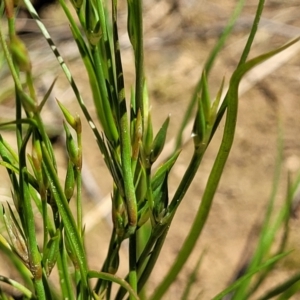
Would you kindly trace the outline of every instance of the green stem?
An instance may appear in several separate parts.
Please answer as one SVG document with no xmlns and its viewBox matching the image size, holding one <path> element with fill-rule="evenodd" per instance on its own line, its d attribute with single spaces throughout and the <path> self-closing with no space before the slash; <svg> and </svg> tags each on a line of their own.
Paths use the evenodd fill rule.
<svg viewBox="0 0 300 300">
<path fill-rule="evenodd" d="M 107 137 L 112 143 L 116 143 L 118 139 L 118 135 L 113 116 L 111 104 L 109 103 L 107 89 L 100 55 L 100 51 L 98 46 L 91 46 L 91 50 L 94 63 L 94 69 L 97 79 L 97 83 L 100 91 L 101 99 L 94 99 L 95 102 L 100 101 L 100 108 L 102 106 L 102 111 L 97 110 L 99 118 L 104 127 L 104 131 Z M 96 104 L 96 107 L 99 107 L 99 105 Z"/>
<path fill-rule="evenodd" d="M 111 38 L 111 25 L 109 21 L 108 22 L 106 21 L 107 15 L 107 9 L 106 11 L 102 0 L 96 0 L 97 3 L 96 3 L 100 21 L 101 25 L 101 28 L 105 28 L 106 29 L 102 31 L 102 35 L 103 34 L 101 38 L 100 43 L 103 47 L 103 51 L 101 53 L 107 72 L 108 79 L 109 83 L 113 88 L 115 93 L 116 93 L 116 80 L 114 71 L 116 70 L 114 62 L 110 40 Z M 115 95 L 112 97 L 116 97 Z"/>
<path fill-rule="evenodd" d="M 15 289 L 21 292 L 25 297 L 29 299 L 33 299 L 33 295 L 31 291 L 16 281 L 1 275 L 0 276 L 0 281 L 6 283 L 10 285 Z"/>
<path fill-rule="evenodd" d="M 44 192 L 45 192 L 42 196 L 40 192 L 41 198 L 41 207 L 42 213 L 41 211 L 43 222 L 43 252 L 44 252 L 47 245 L 48 239 L 49 230 L 48 227 L 48 219 L 47 202 L 47 192 L 44 188 Z"/>
<path fill-rule="evenodd" d="M 259 23 L 264 7 L 265 0 L 259 0 L 259 4 L 258 4 L 254 20 L 252 24 L 251 30 L 242 54 L 240 60 L 238 64 L 238 66 L 240 66 L 245 63 L 248 57 L 253 42 L 258 28 Z"/>
<path fill-rule="evenodd" d="M 142 0 L 136 0 L 138 1 L 133 1 L 133 5 L 135 6 L 135 13 L 134 15 L 136 27 L 136 42 L 135 55 L 136 77 L 136 89 L 135 93 L 136 101 L 136 110 L 138 113 L 139 109 L 142 113 L 142 117 L 144 121 L 143 100 L 143 94 L 144 76 L 144 72 L 143 68 L 144 64 L 144 60 L 143 39 L 143 28 L 142 5 Z"/>
<path fill-rule="evenodd" d="M 138 291 L 140 291 L 139 287 L 141 286 L 140 282 L 140 278 L 143 272 L 145 264 L 149 258 L 150 257 L 149 255 L 151 252 L 158 238 L 158 237 L 152 230 L 151 235 L 146 244 L 137 262 L 136 266 L 137 266 L 138 286 Z M 126 294 L 127 290 L 121 287 L 120 287 L 118 292 L 115 298 L 116 300 L 120 300 L 123 299 Z M 127 282 L 129 279 L 129 275 L 127 275 L 126 278 Z"/>
<path fill-rule="evenodd" d="M 77 229 L 82 242 L 83 244 L 83 238 L 82 233 L 83 235 L 82 220 L 82 183 L 81 170 L 78 170 L 76 167 L 75 173 L 76 179 L 77 193 L 76 197 L 77 215 Z"/>
<path fill-rule="evenodd" d="M 38 279 L 34 279 L 35 292 L 37 297 L 37 299 L 42 300 L 48 300 L 46 299 L 50 300 L 51 299 L 46 298 L 45 289 L 43 283 L 42 277 Z M 42 268 L 41 271 L 42 273 Z"/>
<path fill-rule="evenodd" d="M 19 169 L 21 170 L 20 174 L 20 195 L 24 198 L 20 200 L 24 202 L 24 213 L 26 221 L 26 233 L 28 240 L 28 247 L 29 257 L 30 269 L 34 277 L 35 292 L 38 298 L 42 300 L 47 298 L 46 297 L 42 279 L 42 275 L 41 256 L 38 247 L 36 238 L 35 225 L 34 217 L 32 209 L 31 197 L 30 197 L 26 167 L 25 166 Z M 20 157 L 22 156 L 20 153 Z"/>
<path fill-rule="evenodd" d="M 132 153 L 131 145 L 130 130 L 128 122 L 128 115 L 126 105 L 124 85 L 123 71 L 118 37 L 117 22 L 117 11 L 116 0 L 113 3 L 113 37 L 114 41 L 115 57 L 117 76 L 117 89 L 119 108 L 118 117 L 119 121 L 120 141 L 121 160 L 122 166 L 122 173 L 123 177 L 126 201 L 126 205 L 128 220 L 127 236 L 129 236 L 135 232 L 137 223 L 137 207 L 133 175 L 131 165 L 131 151 Z"/>
<path fill-rule="evenodd" d="M 161 250 L 166 238 L 168 231 L 169 226 L 164 226 L 162 230 L 163 230 L 162 233 L 157 240 L 146 266 L 142 273 L 139 277 L 138 286 L 138 291 L 141 291 L 145 284 L 148 280 L 149 276 L 150 276 L 159 256 Z M 160 298 L 151 298 L 154 299 L 162 299 Z"/>
<path fill-rule="evenodd" d="M 55 200 L 67 234 L 69 238 L 71 247 L 73 252 L 76 257 L 78 266 L 79 266 L 81 274 L 81 282 L 84 290 L 88 295 L 87 269 L 87 263 L 84 249 L 79 233 L 77 229 L 76 224 L 69 207 L 68 202 L 66 198 L 63 190 L 61 186 L 55 169 L 54 169 L 44 142 L 41 143 L 43 155 L 43 159 L 47 168 L 50 178 L 49 178 L 51 185 L 52 192 Z"/>
<path fill-rule="evenodd" d="M 206 147 L 205 147 L 200 150 L 200 151 L 196 149 L 194 152 L 193 156 L 187 169 L 177 189 L 169 206 L 168 210 L 173 216 L 178 207 L 186 193 L 196 174 L 203 157 Z"/>
<path fill-rule="evenodd" d="M 259 0 L 259 3 L 257 8 L 256 13 L 250 33 L 245 47 L 242 54 L 239 62 L 238 65 L 239 66 L 245 63 L 248 57 L 250 51 L 257 31 L 258 25 L 264 6 L 265 0 Z M 227 105 L 227 94 L 226 94 L 225 98 L 218 112 L 215 124 L 214 124 L 211 137 L 213 136 L 215 132 L 218 127 L 221 120 L 225 112 Z"/>
<path fill-rule="evenodd" d="M 22 117 L 22 103 L 20 98 L 20 94 L 18 92 L 18 88 L 20 88 L 20 83 L 19 81 L 17 86 L 16 81 L 15 79 L 15 85 L 16 105 L 16 120 L 20 120 Z M 22 141 L 22 124 L 18 122 L 16 128 L 16 134 L 18 149 L 22 148 L 21 147 Z M 11 18 L 8 18 L 8 24 L 10 40 L 16 33 L 15 30 L 15 17 Z M 18 78 L 19 80 L 19 71 L 16 65 L 14 63 L 12 68 L 10 70 L 11 72 L 13 68 L 16 74 L 15 74 Z M 8 56 L 5 58 L 8 59 Z M 10 63 L 9 61 L 8 64 Z"/>
<path fill-rule="evenodd" d="M 60 243 L 60 247 L 59 254 L 57 259 L 57 263 L 58 273 L 60 280 L 59 279 L 60 286 L 62 293 L 62 297 L 63 299 L 67 299 L 74 300 L 74 296 L 72 284 L 70 278 L 70 273 L 67 259 L 66 252 L 64 245 L 63 237 L 62 236 Z"/>
<path fill-rule="evenodd" d="M 29 139 L 33 130 L 29 129 L 26 135 L 23 140 L 19 153 L 19 174 L 20 202 L 22 203 L 23 211 L 24 215 L 21 216 L 22 223 L 25 233 L 26 237 L 29 256 L 29 262 L 30 270 L 33 275 L 33 280 L 37 297 L 42 300 L 46 298 L 44 287 L 42 279 L 42 274 L 41 255 L 38 248 L 36 237 L 35 225 L 34 216 L 32 208 L 32 204 L 29 187 L 28 173 L 26 165 L 26 147 Z"/>
<path fill-rule="evenodd" d="M 127 290 L 132 297 L 133 300 L 139 300 L 139 298 L 137 294 L 136 293 L 125 280 L 120 278 L 115 275 L 109 274 L 109 273 L 93 271 L 89 271 L 88 274 L 89 278 L 100 278 L 103 280 L 107 281 L 114 282 L 120 285 Z"/>
<path fill-rule="evenodd" d="M 129 283 L 132 289 L 136 292 L 137 290 L 137 274 L 136 257 L 137 253 L 136 252 L 137 247 L 136 242 L 137 235 L 136 232 L 130 236 L 129 239 Z M 129 300 L 134 300 L 134 296 L 130 295 Z"/>
</svg>

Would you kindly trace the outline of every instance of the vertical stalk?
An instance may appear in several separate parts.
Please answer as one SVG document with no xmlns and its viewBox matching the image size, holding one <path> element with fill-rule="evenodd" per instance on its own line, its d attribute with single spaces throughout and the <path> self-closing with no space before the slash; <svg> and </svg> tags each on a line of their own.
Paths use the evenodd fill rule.
<svg viewBox="0 0 300 300">
<path fill-rule="evenodd" d="M 22 90 L 22 86 L 17 84 L 16 78 L 17 79 L 19 78 L 19 74 L 18 70 L 16 66 L 13 62 L 11 57 L 6 43 L 2 33 L 1 28 L 0 29 L 0 34 L 2 50 L 3 50 L 11 73 L 13 78 L 14 78 L 15 84 L 16 106 L 16 119 L 17 121 L 21 119 L 21 115 L 22 107 L 21 100 L 19 96 L 18 90 Z M 12 39 L 15 34 L 16 34 L 15 29 L 15 17 L 13 9 L 13 5 L 11 1 L 3 1 L 3 3 L 6 7 L 6 11 L 8 23 L 9 38 Z M 18 148 L 19 149 L 21 148 L 22 140 L 22 125 L 19 121 L 16 124 L 16 136 Z"/>
<path fill-rule="evenodd" d="M 60 242 L 60 248 L 58 257 L 57 261 L 58 273 L 60 281 L 59 280 L 62 293 L 63 299 L 67 299 L 74 300 L 74 296 L 72 284 L 70 278 L 69 266 L 68 265 L 64 243 L 63 238 L 62 238 Z"/>
<path fill-rule="evenodd" d="M 80 268 L 82 288 L 86 295 L 90 292 L 88 292 L 87 267 L 87 263 L 86 256 L 83 245 L 82 240 L 77 229 L 77 227 L 71 212 L 66 198 L 63 190 L 60 184 L 55 170 L 51 162 L 48 151 L 43 141 L 42 144 L 42 148 L 43 158 L 50 177 L 52 193 L 56 203 L 66 231 L 66 233 L 70 241 L 70 245 L 79 267 Z"/>
<path fill-rule="evenodd" d="M 77 214 L 77 224 L 78 232 L 82 242 L 83 242 L 82 229 L 83 231 L 82 224 L 82 202 L 81 204 L 82 198 L 82 186 L 81 175 L 81 171 L 76 168 L 76 172 L 75 174 L 76 178 L 77 194 L 76 198 Z"/>
<path fill-rule="evenodd" d="M 137 269 L 136 260 L 137 255 L 136 250 L 137 250 L 137 246 L 136 242 L 137 236 L 136 232 L 129 237 L 129 281 L 131 288 L 135 291 L 137 291 Z M 129 300 L 134 300 L 135 298 L 130 293 Z"/>
<path fill-rule="evenodd" d="M 23 202 L 24 212 L 24 220 L 26 220 L 25 228 L 26 230 L 27 245 L 29 254 L 29 259 L 30 269 L 33 275 L 33 280 L 37 297 L 42 300 L 44 299 L 46 300 L 45 292 L 42 279 L 42 275 L 41 256 L 38 247 L 36 237 L 34 217 L 32 209 L 30 193 L 29 192 L 27 171 L 25 166 L 20 166 L 20 191 L 21 199 L 19 199 Z M 20 154 L 20 162 L 22 165 L 24 161 L 21 158 L 22 154 Z"/>
<path fill-rule="evenodd" d="M 143 99 L 143 95 L 144 73 L 144 60 L 143 37 L 143 27 L 142 4 L 142 0 L 136 0 L 138 1 L 133 1 L 133 2 L 135 6 L 135 12 L 134 16 L 136 24 L 136 43 L 135 54 L 136 76 L 136 90 L 135 94 L 136 100 L 136 111 L 141 110 L 143 119 L 144 121 Z"/>
<path fill-rule="evenodd" d="M 82 221 L 82 178 L 81 174 L 82 166 L 82 141 L 81 126 L 81 122 L 80 124 L 80 129 L 77 128 L 76 132 L 77 136 L 77 142 L 78 152 L 77 163 L 75 167 L 75 173 L 77 192 L 76 200 L 77 210 L 77 226 L 80 238 L 81 238 L 81 242 L 83 243 L 83 235 L 82 237 L 83 232 Z"/>
<path fill-rule="evenodd" d="M 117 77 L 117 90 L 119 109 L 118 113 L 120 137 L 120 146 L 121 156 L 122 174 L 123 176 L 128 220 L 127 236 L 129 236 L 135 232 L 137 223 L 137 207 L 134 183 L 133 175 L 131 165 L 131 145 L 130 130 L 128 122 L 129 121 L 128 116 L 126 105 L 125 93 L 124 84 L 122 63 L 121 59 L 120 48 L 118 37 L 117 18 L 117 1 L 115 0 L 113 2 L 113 33 L 115 56 L 116 67 Z"/>
<path fill-rule="evenodd" d="M 142 0 L 138 0 L 134 1 L 130 0 L 127 0 L 128 8 L 128 32 L 131 43 L 134 51 L 136 79 L 135 80 L 135 110 L 136 114 L 140 109 L 142 115 L 143 123 L 144 125 L 144 116 L 145 116 L 143 107 L 143 97 L 144 75 L 144 61 L 143 38 L 143 27 L 142 4 Z"/>
<path fill-rule="evenodd" d="M 118 135 L 114 120 L 112 113 L 111 104 L 109 103 L 106 84 L 100 54 L 100 50 L 99 46 L 92 46 L 91 49 L 94 62 L 94 69 L 97 79 L 97 83 L 101 95 L 101 99 L 93 99 L 97 102 L 101 103 L 102 109 L 102 115 L 98 111 L 99 118 L 103 126 L 106 136 L 112 143 L 116 143 L 118 139 Z"/>
</svg>

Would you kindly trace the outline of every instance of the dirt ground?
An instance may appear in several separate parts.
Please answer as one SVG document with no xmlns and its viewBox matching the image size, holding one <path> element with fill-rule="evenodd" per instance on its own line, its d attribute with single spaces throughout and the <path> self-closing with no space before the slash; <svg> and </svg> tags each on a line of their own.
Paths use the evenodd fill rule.
<svg viewBox="0 0 300 300">
<path fill-rule="evenodd" d="M 234 144 L 204 231 L 193 253 L 181 274 L 163 299 L 179 299 L 196 261 L 205 250 L 205 254 L 190 299 L 210 299 L 227 286 L 245 258 L 245 248 L 252 253 L 271 192 L 277 150 L 278 124 L 281 119 L 284 144 L 284 157 L 283 170 L 276 205 L 278 211 L 282 205 L 285 197 L 288 170 L 294 176 L 300 169 L 300 98 L 300 47 L 298 43 L 287 52 L 280 54 L 267 64 L 260 66 L 244 80 L 240 88 L 239 116 Z M 171 145 L 194 87 L 201 73 L 204 62 L 220 34 L 237 1 L 200 0 L 158 1 L 145 1 L 145 51 L 146 73 L 152 106 L 153 120 L 157 130 L 168 114 L 172 114 L 167 149 Z M 86 241 L 91 269 L 100 269 L 108 246 L 110 230 L 109 201 L 111 182 L 88 125 L 84 124 L 85 204 Z M 219 146 L 223 128 L 222 123 L 207 152 L 193 184 L 178 211 L 149 284 L 150 291 L 161 281 L 176 257 L 198 209 L 208 176 Z M 260 27 L 250 57 L 254 56 L 275 48 L 300 34 L 300 0 L 280 1 L 267 1 Z M 231 37 L 217 59 L 209 80 L 211 95 L 215 95 L 224 75 L 226 86 L 243 49 L 254 13 L 257 1 L 248 0 Z M 53 94 L 75 113 L 80 111 L 59 68 L 42 39 L 27 36 L 26 41 L 35 59 L 34 66 L 37 77 L 36 81 L 42 94 L 44 87 L 49 85 L 54 76 L 60 75 Z M 54 6 L 42 14 L 53 23 L 51 28 L 53 37 L 67 61 L 83 96 L 94 117 L 95 113 L 82 63 L 74 45 L 69 39 L 68 25 Z M 295 249 L 290 258 L 275 269 L 273 277 L 265 283 L 265 288 L 270 288 L 300 268 L 299 220 L 293 219 L 291 223 L 291 239 L 289 247 Z M 125 11 L 120 13 L 121 33 L 120 37 L 128 93 L 134 79 L 133 66 L 134 62 L 126 33 Z M 183 151 L 171 175 L 170 188 L 171 196 L 180 181 L 190 159 L 192 144 L 188 135 Z M 50 101 L 45 116 L 49 123 L 49 131 L 57 133 L 61 131 L 61 115 Z M 57 149 L 60 177 L 64 178 L 65 159 L 63 142 L 57 142 Z M 5 173 L 1 170 L 0 193 L 4 202 L 9 200 L 10 191 Z M 0 121 L 11 112 L 11 102 L 4 102 L 0 107 Z M 9 272 L 7 265 L 0 259 L 0 274 Z M 120 275 L 127 273 L 125 261 L 120 267 Z M 4 136 L 12 142 L 13 134 L 5 131 Z M 6 82 L 5 76 L 0 76 L 1 90 Z M 122 256 L 126 259 L 126 246 Z"/>
</svg>

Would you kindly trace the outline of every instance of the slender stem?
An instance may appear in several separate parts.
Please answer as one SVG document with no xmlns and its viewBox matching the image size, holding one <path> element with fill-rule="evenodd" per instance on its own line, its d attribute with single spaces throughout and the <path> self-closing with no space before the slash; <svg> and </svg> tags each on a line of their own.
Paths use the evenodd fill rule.
<svg viewBox="0 0 300 300">
<path fill-rule="evenodd" d="M 41 211 L 43 222 L 43 253 L 45 250 L 47 245 L 48 239 L 49 230 L 48 227 L 48 219 L 47 202 L 47 193 L 48 193 L 43 187 L 44 192 L 42 195 L 40 191 L 41 203 L 42 208 L 41 206 L 42 213 Z"/>
<path fill-rule="evenodd" d="M 239 62 L 238 65 L 239 66 L 246 62 L 247 59 L 253 43 L 255 35 L 257 31 L 258 25 L 264 6 L 265 0 L 259 0 L 259 2 L 253 24 L 245 47 L 242 54 Z M 218 127 L 221 120 L 225 112 L 227 105 L 227 93 L 222 104 L 218 112 L 215 124 L 214 124 L 212 132 L 213 137 L 214 133 Z"/>
<path fill-rule="evenodd" d="M 76 179 L 77 193 L 76 197 L 77 215 L 77 229 L 82 240 L 83 243 L 82 230 L 83 230 L 82 225 L 82 184 L 81 175 L 81 171 L 76 169 L 75 173 Z"/>
<path fill-rule="evenodd" d="M 239 66 L 245 63 L 248 57 L 253 42 L 258 28 L 259 23 L 264 7 L 265 0 L 259 0 L 259 4 L 258 4 L 254 20 L 252 24 L 251 30 L 242 54 L 239 62 L 238 65 Z"/>
<path fill-rule="evenodd" d="M 23 140 L 21 147 L 19 151 L 19 174 L 20 202 L 22 203 L 24 215 L 21 217 L 22 223 L 26 237 L 29 256 L 28 264 L 33 275 L 33 281 L 38 299 L 46 299 L 45 291 L 42 278 L 42 274 L 41 255 L 38 248 L 36 237 L 35 225 L 34 216 L 32 208 L 32 204 L 29 187 L 28 173 L 26 165 L 26 147 L 29 139 L 33 130 L 29 129 L 26 135 Z"/>
<path fill-rule="evenodd" d="M 52 299 L 56 297 L 54 296 L 52 296 L 52 292 L 50 287 L 49 284 L 50 282 L 48 281 L 48 277 L 47 277 L 45 269 L 43 267 L 43 275 L 42 273 L 43 278 L 42 278 L 44 286 L 45 294 L 47 300 L 54 300 Z"/>
<path fill-rule="evenodd" d="M 105 79 L 100 55 L 100 51 L 99 46 L 92 46 L 91 49 L 92 55 L 94 62 L 94 70 L 97 78 L 97 82 L 101 96 L 101 99 L 94 99 L 95 102 L 100 101 L 102 108 L 103 112 L 98 112 L 100 121 L 103 125 L 105 134 L 111 142 L 115 143 L 118 139 L 118 135 L 114 119 L 113 117 L 111 104 L 109 103 L 106 82 L 105 84 Z"/>
<path fill-rule="evenodd" d="M 129 239 L 129 283 L 132 289 L 136 292 L 137 290 L 137 274 L 136 255 L 137 255 L 136 251 L 137 247 L 136 242 L 137 236 L 136 232 L 130 236 Z M 131 300 L 133 300 L 134 298 L 131 294 L 129 298 Z"/>
<path fill-rule="evenodd" d="M 20 175 L 20 193 L 24 199 L 20 200 L 24 202 L 24 211 L 26 222 L 26 230 L 28 241 L 28 246 L 30 269 L 33 274 L 34 278 L 34 282 L 36 294 L 39 300 L 46 299 L 46 297 L 42 279 L 41 255 L 38 248 L 36 237 L 34 216 L 33 214 L 30 194 L 29 191 L 27 173 L 26 167 L 25 166 L 20 169 L 21 170 Z M 22 160 L 20 158 L 20 163 Z M 20 157 L 22 156 L 20 153 Z"/>
<path fill-rule="evenodd" d="M 114 41 L 115 57 L 117 76 L 117 89 L 119 109 L 118 116 L 119 120 L 120 140 L 121 161 L 122 165 L 122 172 L 123 176 L 125 193 L 126 201 L 126 206 L 128 218 L 128 222 L 127 235 L 129 236 L 135 232 L 137 223 L 137 205 L 135 192 L 134 181 L 131 165 L 131 151 L 132 153 L 131 144 L 130 131 L 128 121 L 128 115 L 126 105 L 124 85 L 123 71 L 121 58 L 120 47 L 118 38 L 117 17 L 117 5 L 116 1 L 113 1 L 113 35 Z"/>
<path fill-rule="evenodd" d="M 17 84 L 15 79 L 15 84 L 16 104 L 16 120 L 20 120 L 22 117 L 22 105 L 19 93 L 18 94 L 18 89 L 20 86 L 19 81 Z M 13 16 L 8 16 L 8 22 L 9 34 L 11 40 L 16 33 L 15 30 L 15 16 L 13 13 Z M 16 134 L 18 149 L 20 149 L 22 142 L 22 124 L 18 122 L 16 128 Z M 19 78 L 19 71 L 16 65 L 11 62 L 12 64 L 10 70 L 10 71 L 15 70 L 15 76 Z M 10 58 L 6 55 L 6 59 Z M 8 64 L 10 63 L 8 60 Z"/>
<path fill-rule="evenodd" d="M 137 300 L 139 300 L 139 298 L 137 294 L 136 293 L 125 280 L 120 278 L 115 275 L 109 274 L 109 273 L 93 271 L 92 270 L 88 272 L 89 279 L 90 278 L 99 278 L 103 280 L 108 281 L 114 282 L 120 285 L 126 289 L 132 297 L 132 299 Z"/>
<path fill-rule="evenodd" d="M 117 89 L 116 86 L 115 70 L 116 70 L 114 62 L 110 40 L 111 38 L 111 26 L 110 22 L 106 20 L 107 16 L 104 5 L 102 0 L 96 0 L 97 7 L 100 21 L 101 25 L 102 28 L 106 28 L 102 32 L 102 37 L 100 41 L 100 42 L 104 47 L 103 53 L 100 54 L 103 55 L 104 59 L 104 63 L 106 64 L 106 69 L 108 74 L 108 80 L 115 93 Z M 112 97 L 116 97 L 115 95 Z"/>
<path fill-rule="evenodd" d="M 166 238 L 168 231 L 169 226 L 165 226 L 163 231 L 159 238 L 157 240 L 150 257 L 145 268 L 139 278 L 138 287 L 138 291 L 141 291 L 148 279 L 154 267 L 159 256 L 161 250 Z M 152 297 L 152 299 L 162 299 L 160 298 L 156 298 Z"/>
<path fill-rule="evenodd" d="M 15 289 L 21 292 L 25 297 L 29 299 L 33 299 L 33 295 L 31 291 L 16 281 L 14 280 L 1 275 L 0 276 L 0 281 L 6 283 L 10 285 Z"/>
<path fill-rule="evenodd" d="M 130 235 L 134 233 L 136 228 L 137 220 L 137 205 L 136 200 L 134 183 L 132 171 L 131 166 L 131 145 L 130 136 L 129 132 L 125 98 L 121 100 L 120 106 L 121 114 L 122 114 L 120 122 L 121 132 L 120 130 L 121 146 L 121 156 L 123 176 L 125 192 L 127 212 L 128 216 L 128 227 L 127 234 Z"/>
<path fill-rule="evenodd" d="M 87 264 L 86 257 L 82 242 L 73 217 L 71 212 L 66 198 L 62 188 L 60 184 L 55 170 L 52 165 L 49 155 L 44 142 L 42 142 L 42 146 L 43 158 L 48 171 L 51 178 L 51 187 L 53 195 L 63 222 L 66 229 L 66 233 L 69 238 L 71 247 L 73 252 L 76 257 L 80 269 L 81 275 L 81 282 L 84 290 L 87 292 L 88 287 L 87 276 Z"/>
<path fill-rule="evenodd" d="M 138 286 L 138 291 L 140 290 L 139 287 L 141 285 L 140 282 L 140 278 L 143 272 L 145 264 L 146 263 L 153 248 L 158 238 L 158 237 L 152 230 L 150 238 L 148 239 L 147 243 L 142 252 L 137 262 L 137 266 Z M 116 300 L 120 300 L 123 299 L 126 294 L 127 290 L 122 287 L 120 287 L 118 292 L 115 298 Z M 127 282 L 129 279 L 129 275 L 127 275 L 126 278 Z"/>
<path fill-rule="evenodd" d="M 59 280 L 62 293 L 63 299 L 67 299 L 74 300 L 74 296 L 73 289 L 71 282 L 69 268 L 67 259 L 66 254 L 66 250 L 65 250 L 63 238 L 62 238 L 60 242 L 60 248 L 58 257 L 57 262 L 58 273 L 60 280 Z"/>
<path fill-rule="evenodd" d="M 136 0 L 138 1 L 134 1 L 135 11 L 135 12 L 134 16 L 136 25 L 136 43 L 135 54 L 136 76 L 136 89 L 135 93 L 136 101 L 136 110 L 138 113 L 139 109 L 140 109 L 142 113 L 142 117 L 144 120 L 143 101 L 143 92 L 144 76 L 144 72 L 143 68 L 144 64 L 144 60 L 143 39 L 143 28 L 142 5 L 142 0 Z"/>
<path fill-rule="evenodd" d="M 200 150 L 195 150 L 193 156 L 187 169 L 177 189 L 169 206 L 169 212 L 173 214 L 174 215 L 176 210 L 181 202 L 186 193 L 196 174 L 203 157 L 206 147 L 204 147 L 199 151 Z"/>
</svg>

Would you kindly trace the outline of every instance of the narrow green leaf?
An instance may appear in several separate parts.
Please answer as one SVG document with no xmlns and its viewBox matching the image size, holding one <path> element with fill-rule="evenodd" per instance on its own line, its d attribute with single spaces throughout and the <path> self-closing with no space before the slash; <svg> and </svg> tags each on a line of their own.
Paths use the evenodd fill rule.
<svg viewBox="0 0 300 300">
<path fill-rule="evenodd" d="M 59 249 L 61 240 L 61 234 L 59 229 L 57 229 L 56 233 L 51 238 L 48 242 L 44 252 L 43 255 L 43 264 L 46 271 L 46 275 L 48 276 L 50 275 L 52 270 L 55 265 L 56 264 L 59 253 Z"/>
<path fill-rule="evenodd" d="M 150 155 L 151 151 L 151 147 L 153 142 L 153 131 L 151 115 L 150 112 L 148 115 L 147 124 L 144 130 L 143 147 L 144 152 L 146 159 Z"/>
<path fill-rule="evenodd" d="M 86 27 L 85 28 L 87 37 L 89 42 L 92 46 L 96 46 L 98 44 L 102 34 L 98 12 L 95 6 L 93 1 L 87 1 L 85 7 L 85 22 Z"/>
<path fill-rule="evenodd" d="M 50 187 L 58 209 L 66 230 L 66 234 L 69 238 L 72 251 L 76 257 L 80 269 L 82 280 L 83 289 L 87 289 L 87 263 L 85 253 L 77 228 L 76 224 L 71 211 L 68 205 L 68 202 L 66 198 L 57 176 L 56 171 L 53 167 L 47 150 L 43 141 L 42 144 L 43 160 L 48 171 L 49 175 Z"/>
<path fill-rule="evenodd" d="M 203 106 L 203 111 L 205 119 L 206 120 L 210 119 L 209 118 L 211 105 L 211 101 L 210 97 L 208 84 L 205 70 L 204 70 L 201 79 L 202 77 L 202 84 L 201 103 L 202 108 Z"/>
<path fill-rule="evenodd" d="M 167 208 L 169 200 L 168 183 L 168 172 L 166 172 L 163 180 L 160 186 L 159 186 L 157 190 L 153 191 L 153 198 L 154 204 L 152 212 L 155 220 L 159 223 L 167 213 Z"/>
<path fill-rule="evenodd" d="M 204 110 L 201 99 L 199 99 L 198 104 L 197 114 L 196 115 L 193 127 L 192 135 L 195 147 L 196 148 L 202 149 L 203 147 L 200 146 L 204 145 L 205 147 L 205 138 L 207 134 L 206 127 L 206 122 Z"/>
<path fill-rule="evenodd" d="M 24 263 L 19 256 L 18 256 L 10 249 L 4 244 L 3 244 L 0 239 L 0 249 L 2 253 L 4 253 L 8 260 L 11 261 L 14 266 L 28 287 L 32 290 L 33 290 L 33 283 L 32 281 L 33 277 L 31 273 L 28 268 L 24 265 Z"/>
<path fill-rule="evenodd" d="M 88 273 L 88 277 L 91 278 L 101 278 L 101 279 L 117 283 L 118 284 L 127 290 L 129 293 L 133 298 L 134 299 L 139 300 L 139 298 L 138 296 L 128 283 L 124 280 L 120 278 L 115 275 L 109 274 L 109 273 L 93 271 L 89 271 Z"/>
<path fill-rule="evenodd" d="M 165 176 L 165 174 L 171 170 L 175 163 L 181 151 L 179 150 L 175 152 L 168 160 L 158 167 L 153 177 L 152 176 L 151 184 L 152 190 L 156 190 L 163 180 Z"/>
<path fill-rule="evenodd" d="M 47 91 L 43 97 L 43 98 L 41 102 L 38 107 L 38 111 L 41 112 L 43 108 L 51 93 L 53 89 L 56 82 L 57 78 L 55 78 Z"/>
<path fill-rule="evenodd" d="M 146 172 L 142 165 L 140 167 L 138 177 L 136 180 L 136 185 L 135 190 L 136 188 L 136 194 L 137 202 L 138 204 L 144 200 L 146 196 L 148 187 L 147 185 L 147 181 Z"/>
<path fill-rule="evenodd" d="M 33 293 L 28 289 L 24 286 L 22 285 L 18 282 L 14 280 L 1 275 L 0 276 L 0 281 L 10 285 L 14 288 L 22 293 L 26 298 L 31 299 L 34 297 Z"/>
<path fill-rule="evenodd" d="M 150 159 L 150 163 L 153 164 L 156 160 L 162 151 L 165 144 L 166 139 L 167 131 L 169 124 L 170 117 L 169 115 L 158 132 L 152 143 L 151 148 Z"/>
<path fill-rule="evenodd" d="M 24 238 L 24 234 L 20 232 L 20 226 L 15 223 L 14 219 L 8 217 L 4 210 L 3 217 L 5 225 L 7 234 L 8 233 L 11 243 L 12 244 L 10 244 L 12 248 L 19 256 L 24 262 L 28 267 L 29 265 L 29 257 L 27 245 Z"/>
</svg>

